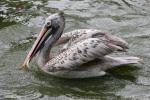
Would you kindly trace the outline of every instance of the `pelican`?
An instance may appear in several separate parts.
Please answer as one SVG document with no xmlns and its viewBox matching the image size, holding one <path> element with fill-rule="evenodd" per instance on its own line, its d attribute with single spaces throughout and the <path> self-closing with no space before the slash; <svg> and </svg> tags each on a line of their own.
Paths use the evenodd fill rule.
<svg viewBox="0 0 150 100">
<path fill-rule="evenodd" d="M 62 34 L 65 26 L 65 20 L 63 12 L 53 14 L 48 17 L 45 22 L 34 44 L 28 54 L 23 64 L 22 63 L 22 68 L 25 69 L 29 67 L 29 63 L 36 54 L 37 56 L 37 63 L 39 67 L 39 69 L 45 73 L 58 77 L 67 78 L 86 78 L 100 76 L 105 75 L 105 71 L 111 68 L 122 65 L 135 64 L 140 63 L 141 59 L 137 57 L 113 57 L 108 54 L 110 54 L 114 52 L 125 51 L 128 49 L 128 43 L 124 40 L 123 39 L 104 32 L 94 29 L 86 29 L 74 30 L 74 31 Z M 56 45 L 60 45 L 61 44 L 65 44 L 64 46 L 56 56 L 51 56 L 50 52 L 52 47 Z"/>
</svg>

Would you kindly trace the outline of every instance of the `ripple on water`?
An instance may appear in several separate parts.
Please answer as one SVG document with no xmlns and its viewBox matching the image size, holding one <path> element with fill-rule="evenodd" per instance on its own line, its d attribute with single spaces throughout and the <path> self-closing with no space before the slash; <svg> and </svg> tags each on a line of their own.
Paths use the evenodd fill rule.
<svg viewBox="0 0 150 100">
<path fill-rule="evenodd" d="M 142 85 L 146 86 L 150 86 L 150 77 L 139 76 L 136 81 L 136 83 Z"/>
<path fill-rule="evenodd" d="M 132 85 L 127 85 L 125 88 L 115 94 L 119 95 L 117 96 L 121 96 L 125 98 L 130 98 L 134 100 L 149 100 L 150 98 L 150 88 L 146 86 L 139 85 L 135 85 L 131 84 Z"/>
<path fill-rule="evenodd" d="M 41 100 L 52 99 L 61 99 L 69 100 L 76 99 L 91 99 L 114 100 L 120 100 L 130 98 L 134 100 L 150 100 L 150 90 L 149 86 L 150 81 L 149 77 L 150 67 L 150 61 L 149 63 L 150 55 L 150 41 L 149 43 L 150 35 L 150 15 L 150 4 L 149 0 L 39 0 L 35 1 L 29 0 L 3 0 L 0 5 L 0 23 L 1 21 L 0 30 L 0 99 L 24 100 L 37 99 Z M 114 34 L 125 38 L 129 43 L 130 47 L 129 51 L 124 54 L 137 56 L 144 59 L 144 64 L 140 65 L 141 69 L 137 70 L 137 68 L 130 70 L 129 66 L 122 70 L 119 68 L 114 71 L 108 75 L 94 79 L 76 80 L 68 80 L 55 78 L 41 74 L 34 69 L 28 72 L 18 70 L 28 51 L 31 47 L 33 39 L 34 39 L 33 35 L 35 35 L 39 32 L 40 28 L 44 21 L 45 17 L 53 13 L 60 11 L 64 11 L 66 19 L 66 26 L 65 31 L 77 29 L 82 28 L 96 28 L 102 30 L 106 30 L 110 31 Z M 33 67 L 37 67 L 34 61 L 30 65 Z"/>
</svg>

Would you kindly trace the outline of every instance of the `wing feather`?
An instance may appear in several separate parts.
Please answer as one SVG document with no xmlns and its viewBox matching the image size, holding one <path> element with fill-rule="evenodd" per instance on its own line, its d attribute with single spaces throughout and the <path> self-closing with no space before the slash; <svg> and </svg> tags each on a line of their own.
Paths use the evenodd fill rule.
<svg viewBox="0 0 150 100">
<path fill-rule="evenodd" d="M 46 68 L 46 70 L 52 72 L 52 71 L 67 70 L 72 70 L 77 68 L 81 65 L 97 58 L 99 58 L 111 53 L 114 51 L 118 50 L 118 48 L 111 46 L 108 45 L 107 41 L 103 41 L 97 38 L 89 38 L 87 39 L 82 41 L 75 44 L 65 51 L 61 53 L 57 56 L 53 58 L 48 62 L 44 68 Z"/>
<path fill-rule="evenodd" d="M 116 36 L 114 36 L 105 32 L 100 31 L 102 30 L 90 29 L 78 29 L 80 30 L 75 30 L 70 32 L 64 33 L 60 39 L 61 40 L 68 39 L 62 49 L 63 51 L 72 46 L 78 42 L 83 41 L 81 40 L 85 40 L 89 38 L 97 38 L 101 40 L 108 41 L 110 43 L 120 46 L 124 49 L 127 49 L 128 47 L 128 43 L 124 40 L 123 39 Z"/>
</svg>

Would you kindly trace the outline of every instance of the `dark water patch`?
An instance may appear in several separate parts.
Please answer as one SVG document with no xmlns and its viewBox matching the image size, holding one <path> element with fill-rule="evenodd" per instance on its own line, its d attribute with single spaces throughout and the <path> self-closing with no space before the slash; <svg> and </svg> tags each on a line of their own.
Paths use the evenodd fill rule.
<svg viewBox="0 0 150 100">
<path fill-rule="evenodd" d="M 0 23 L 0 29 L 6 27 L 16 24 L 16 23 L 12 21 L 13 22 L 9 22 L 4 19 L 6 18 L 0 17 L 0 21 L 1 25 Z"/>
<path fill-rule="evenodd" d="M 37 99 L 41 100 L 50 99 L 63 99 L 67 100 L 74 99 L 78 99 L 117 100 L 124 100 L 128 99 L 132 100 L 139 99 L 148 100 L 150 96 L 149 82 L 150 70 L 150 65 L 149 61 L 150 57 L 150 44 L 149 40 L 150 16 L 149 18 L 150 10 L 150 2 L 147 0 L 80 0 L 16 0 L 1 0 L 0 3 L 0 70 L 0 99 L 23 100 Z M 93 28 L 103 30 L 107 30 L 111 32 L 115 35 L 125 38 L 129 43 L 130 49 L 126 53 L 113 54 L 116 56 L 124 55 L 135 56 L 142 58 L 144 62 L 143 64 L 134 66 L 124 66 L 107 71 L 109 72 L 104 76 L 91 79 L 86 79 L 70 80 L 57 78 L 50 76 L 45 75 L 38 70 L 35 59 L 30 64 L 31 69 L 27 71 L 18 70 L 23 61 L 32 44 L 35 39 L 35 34 L 39 34 L 40 28 L 43 24 L 46 17 L 51 14 L 62 10 L 65 14 L 66 20 L 66 25 L 65 32 L 70 31 L 75 29 L 86 28 Z M 58 48 L 54 49 L 58 51 Z M 137 66 L 141 68 L 137 68 Z"/>
</svg>

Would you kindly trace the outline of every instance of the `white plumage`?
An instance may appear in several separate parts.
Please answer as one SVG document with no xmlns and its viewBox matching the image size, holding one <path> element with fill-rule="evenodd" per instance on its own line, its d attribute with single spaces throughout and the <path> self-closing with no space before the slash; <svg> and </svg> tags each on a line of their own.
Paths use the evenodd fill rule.
<svg viewBox="0 0 150 100">
<path fill-rule="evenodd" d="M 112 57 L 108 56 L 115 51 L 126 51 L 127 48 L 128 50 L 128 43 L 124 40 L 121 38 L 112 35 L 102 31 L 94 29 L 84 29 L 76 30 L 62 34 L 63 30 L 64 30 L 65 20 L 62 12 L 58 14 L 54 14 L 48 17 L 43 28 L 42 29 L 40 33 L 31 50 L 27 56 L 23 64 L 23 68 L 25 68 L 34 56 L 38 53 L 38 64 L 40 69 L 44 72 L 51 75 L 59 77 L 70 78 L 85 78 L 90 77 L 101 76 L 105 74 L 105 70 L 107 70 L 116 66 L 131 64 L 135 64 L 140 63 L 141 59 L 137 57 Z M 57 45 L 64 44 L 63 48 L 61 49 L 59 54 L 53 57 L 49 57 L 50 51 L 52 47 L 52 46 Z"/>
</svg>

